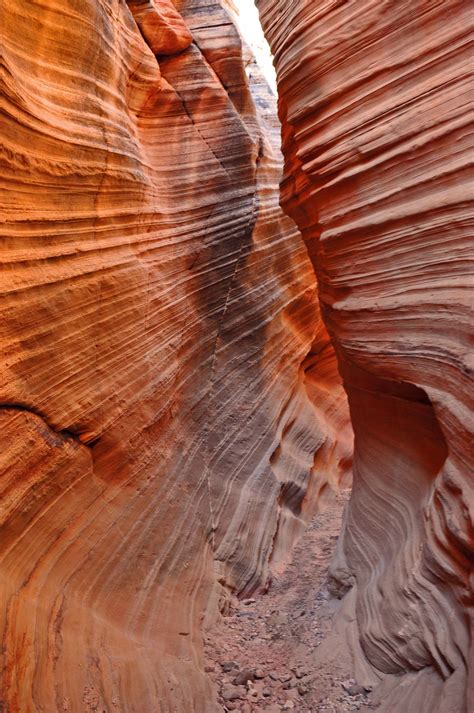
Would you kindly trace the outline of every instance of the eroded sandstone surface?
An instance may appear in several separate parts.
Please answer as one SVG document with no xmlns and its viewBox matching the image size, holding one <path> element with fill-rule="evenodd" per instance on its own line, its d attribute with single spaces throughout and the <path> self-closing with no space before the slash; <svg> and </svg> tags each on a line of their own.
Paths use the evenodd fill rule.
<svg viewBox="0 0 474 713">
<path fill-rule="evenodd" d="M 278 567 L 328 487 L 335 486 L 350 467 L 351 437 L 345 400 L 329 338 L 319 314 L 314 272 L 297 228 L 278 206 L 279 154 L 273 145 L 279 138 L 269 94 L 222 3 L 202 0 L 129 0 L 0 0 L 0 70 L 2 118 L 0 189 L 2 233 L 0 404 L 0 631 L 1 641 L 0 706 L 9 713 L 128 711 L 136 713 L 211 712 L 216 706 L 202 660 L 202 632 L 235 595 L 245 596 L 266 585 L 270 566 Z"/>
<path fill-rule="evenodd" d="M 317 274 L 323 316 L 334 343 L 348 396 L 355 433 L 354 489 L 346 517 L 344 535 L 333 570 L 334 590 L 348 595 L 354 607 L 357 627 L 353 639 L 374 668 L 360 677 L 408 674 L 403 686 L 385 695 L 384 710 L 451 713 L 473 710 L 473 606 L 474 498 L 472 474 L 472 390 L 469 335 L 472 328 L 472 237 L 472 127 L 469 116 L 472 10 L 465 2 L 352 1 L 258 0 L 263 25 L 274 54 L 277 68 L 285 163 L 281 202 L 302 229 Z"/>
</svg>

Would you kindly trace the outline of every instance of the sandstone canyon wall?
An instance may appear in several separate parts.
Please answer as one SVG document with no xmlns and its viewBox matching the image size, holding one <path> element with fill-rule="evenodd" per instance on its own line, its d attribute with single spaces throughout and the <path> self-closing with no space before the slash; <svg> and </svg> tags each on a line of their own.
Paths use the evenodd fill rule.
<svg viewBox="0 0 474 713">
<path fill-rule="evenodd" d="M 468 109 L 472 94 L 470 38 L 472 34 L 472 7 L 458 0 L 418 1 L 258 0 L 257 4 L 277 68 L 285 163 L 281 205 L 295 218 L 305 238 L 318 278 L 323 315 L 334 343 L 348 396 L 355 435 L 354 488 L 346 519 L 344 538 L 333 573 L 338 589 L 354 601 L 360 644 L 376 675 L 408 674 L 392 696 L 388 676 L 384 711 L 459 713 L 473 710 L 473 552 L 472 389 L 469 340 L 472 327 L 472 242 L 472 129 Z"/>
<path fill-rule="evenodd" d="M 143 2 L 115 0 L 0 0 L 0 100 L 2 104 L 0 194 L 2 250 L 0 360 L 0 708 L 9 713 L 108 711 L 210 713 L 214 695 L 202 670 L 202 629 L 232 598 L 265 586 L 271 562 L 279 564 L 326 489 L 349 467 L 351 446 L 345 402 L 328 336 L 319 316 L 314 272 L 298 230 L 278 207 L 279 156 L 271 142 L 279 139 L 269 96 L 222 3 L 193 0 Z"/>
</svg>

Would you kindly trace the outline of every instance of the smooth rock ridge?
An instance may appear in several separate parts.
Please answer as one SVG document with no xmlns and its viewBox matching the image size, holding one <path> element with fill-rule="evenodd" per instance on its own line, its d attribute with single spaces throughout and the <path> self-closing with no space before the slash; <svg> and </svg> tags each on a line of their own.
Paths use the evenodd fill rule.
<svg viewBox="0 0 474 713">
<path fill-rule="evenodd" d="M 359 630 L 349 636 L 360 643 L 358 662 L 365 655 L 374 668 L 360 674 L 376 680 L 388 674 L 408 674 L 403 686 L 391 693 L 388 677 L 383 710 L 395 712 L 464 713 L 473 709 L 473 620 L 474 500 L 472 434 L 472 348 L 469 339 L 472 328 L 472 124 L 469 113 L 472 13 L 467 4 L 453 0 L 427 3 L 389 2 L 258 0 L 257 4 L 277 68 L 285 161 L 281 203 L 303 232 L 318 278 L 322 312 L 334 344 L 348 395 L 355 434 L 354 490 L 347 514 L 344 536 L 333 571 L 335 590 L 349 593 Z"/>
</svg>

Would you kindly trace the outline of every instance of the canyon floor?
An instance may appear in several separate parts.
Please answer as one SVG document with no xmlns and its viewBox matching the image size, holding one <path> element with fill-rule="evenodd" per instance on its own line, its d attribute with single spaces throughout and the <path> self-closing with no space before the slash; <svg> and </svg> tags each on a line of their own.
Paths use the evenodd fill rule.
<svg viewBox="0 0 474 713">
<path fill-rule="evenodd" d="M 316 516 L 295 548 L 290 562 L 282 573 L 274 577 L 267 594 L 244 601 L 208 634 L 206 646 L 206 669 L 215 684 L 222 711 L 240 711 L 244 713 L 278 713 L 289 710 L 298 713 L 345 713 L 349 711 L 374 711 L 378 706 L 370 700 L 370 691 L 362 689 L 351 676 L 351 657 L 343 645 L 330 657 L 318 655 L 318 651 L 331 635 L 332 622 L 338 603 L 330 595 L 327 588 L 328 569 L 340 529 L 343 510 L 349 496 L 348 490 L 336 497 L 326 510 Z"/>
</svg>

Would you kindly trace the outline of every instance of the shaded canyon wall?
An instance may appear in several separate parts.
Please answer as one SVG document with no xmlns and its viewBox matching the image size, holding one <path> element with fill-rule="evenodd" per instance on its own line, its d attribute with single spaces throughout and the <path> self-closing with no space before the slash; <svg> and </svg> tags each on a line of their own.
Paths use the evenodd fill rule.
<svg viewBox="0 0 474 713">
<path fill-rule="evenodd" d="M 279 565 L 328 487 L 335 486 L 350 466 L 351 438 L 344 396 L 328 336 L 319 315 L 314 274 L 299 232 L 278 206 L 280 163 L 273 100 L 221 3 L 198 0 L 147 2 L 116 0 L 0 0 L 0 97 L 2 108 L 0 198 L 2 247 L 0 361 L 0 707 L 11 713 L 67 711 L 202 712 L 214 711 L 213 694 L 202 671 L 202 630 L 233 597 L 266 586 L 270 564 Z"/>
<path fill-rule="evenodd" d="M 467 108 L 472 96 L 472 55 L 467 44 L 472 32 L 472 10 L 467 3 L 450 0 L 446 2 L 258 0 L 257 4 L 277 68 L 285 161 L 281 203 L 302 229 L 317 275 L 323 316 L 334 343 L 348 396 L 355 435 L 354 488 L 347 515 L 343 542 L 332 571 L 336 588 L 354 601 L 360 644 L 376 675 L 409 673 L 403 687 L 385 695 L 384 711 L 458 713 L 473 710 L 473 593 L 474 511 L 472 433 L 472 270 L 472 126 Z"/>
</svg>

